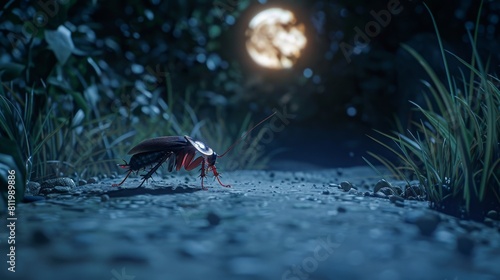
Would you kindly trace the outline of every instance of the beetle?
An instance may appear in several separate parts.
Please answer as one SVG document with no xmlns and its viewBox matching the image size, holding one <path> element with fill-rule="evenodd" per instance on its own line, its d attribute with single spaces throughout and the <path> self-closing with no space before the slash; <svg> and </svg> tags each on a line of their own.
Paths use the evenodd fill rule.
<svg viewBox="0 0 500 280">
<path fill-rule="evenodd" d="M 250 129 L 239 139 L 234 143 L 220 156 L 204 143 L 200 141 L 195 140 L 188 136 L 165 136 L 148 139 L 143 141 L 134 147 L 127 153 L 133 156 L 128 163 L 121 164 L 117 165 L 122 168 L 128 168 L 128 172 L 125 177 L 120 183 L 111 185 L 115 187 L 122 185 L 132 172 L 144 169 L 148 166 L 153 166 L 146 174 L 142 175 L 142 181 L 138 188 L 142 186 L 160 167 L 163 163 L 168 162 L 168 172 L 177 171 L 183 168 L 189 172 L 201 164 L 201 186 L 203 190 L 208 189 L 203 186 L 203 181 L 207 173 L 211 171 L 221 186 L 226 187 L 231 187 L 230 185 L 221 183 L 220 176 L 215 166 L 217 158 L 223 157 L 227 153 L 240 141 L 254 129 L 275 114 L 275 112 L 269 116 Z M 202 154 L 195 158 L 197 153 Z"/>
</svg>

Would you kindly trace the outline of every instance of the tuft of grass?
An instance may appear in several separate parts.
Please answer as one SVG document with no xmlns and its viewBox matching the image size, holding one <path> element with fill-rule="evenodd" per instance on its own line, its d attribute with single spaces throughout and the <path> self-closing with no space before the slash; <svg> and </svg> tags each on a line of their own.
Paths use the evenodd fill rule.
<svg viewBox="0 0 500 280">
<path fill-rule="evenodd" d="M 424 82 L 430 93 L 426 98 L 426 104 L 418 104 L 411 102 L 417 111 L 423 116 L 421 120 L 413 122 L 414 128 L 405 132 L 401 129 L 393 134 L 377 132 L 395 143 L 396 149 L 384 142 L 373 137 L 371 138 L 394 153 L 401 161 L 401 165 L 397 165 L 378 155 L 369 153 L 377 160 L 390 169 L 396 177 L 409 181 L 410 176 L 414 176 L 425 189 L 432 208 L 463 218 L 483 219 L 488 210 L 499 210 L 500 198 L 500 80 L 487 72 L 488 67 L 482 63 L 476 48 L 477 29 L 473 37 L 469 34 L 472 47 L 472 61 L 468 62 L 450 52 L 444 50 L 434 18 L 431 13 L 437 35 L 442 57 L 446 72 L 446 83 L 442 82 L 427 62 L 413 49 L 406 45 L 402 45 L 419 63 L 430 77 L 430 82 Z M 446 54 L 450 55 L 460 62 L 471 75 L 467 78 L 464 72 L 458 77 L 452 77 L 448 68 Z"/>
<path fill-rule="evenodd" d="M 27 180 L 41 181 L 45 179 L 62 176 L 71 176 L 79 178 L 101 174 L 108 174 L 114 169 L 111 164 L 114 157 L 112 149 L 117 144 L 109 141 L 109 134 L 115 131 L 107 130 L 110 126 L 110 121 L 105 121 L 107 116 L 86 121 L 84 112 L 80 109 L 73 115 L 63 115 L 56 112 L 54 103 L 49 97 L 43 106 L 35 105 L 35 95 L 33 90 L 23 98 L 9 87 L 5 93 L 1 88 L 0 105 L 0 135 L 3 141 L 13 141 L 20 152 Z"/>
</svg>

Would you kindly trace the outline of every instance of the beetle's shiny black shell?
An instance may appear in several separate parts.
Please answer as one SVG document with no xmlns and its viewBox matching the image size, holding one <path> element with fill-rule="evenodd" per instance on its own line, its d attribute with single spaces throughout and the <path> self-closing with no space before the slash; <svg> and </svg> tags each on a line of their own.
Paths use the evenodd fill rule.
<svg viewBox="0 0 500 280">
<path fill-rule="evenodd" d="M 135 154 L 130 160 L 128 164 L 130 169 L 133 170 L 139 170 L 153 164 L 158 162 L 169 153 L 167 153 L 163 151 L 158 151 L 160 152 L 147 152 Z"/>
<path fill-rule="evenodd" d="M 175 153 L 191 145 L 183 136 L 164 136 L 162 137 L 152 138 L 143 141 L 131 149 L 127 154 L 133 155 L 141 153 L 150 152 L 173 152 Z"/>
<path fill-rule="evenodd" d="M 197 151 L 209 159 L 209 164 L 214 166 L 217 156 L 210 147 L 206 146 L 203 142 L 194 140 L 188 136 L 165 136 L 161 137 L 153 138 L 142 141 L 127 153 L 133 155 L 128 164 L 130 170 L 139 170 L 148 166 L 161 162 L 169 161 L 169 171 L 172 171 L 173 167 L 177 165 L 179 161 L 183 161 L 185 155 L 190 154 L 192 159 Z"/>
</svg>

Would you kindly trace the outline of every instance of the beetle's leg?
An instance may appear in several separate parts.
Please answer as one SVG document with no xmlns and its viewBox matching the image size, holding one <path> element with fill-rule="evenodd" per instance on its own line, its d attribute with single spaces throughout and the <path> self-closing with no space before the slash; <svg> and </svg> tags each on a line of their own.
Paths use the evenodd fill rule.
<svg viewBox="0 0 500 280">
<path fill-rule="evenodd" d="M 215 165 L 211 166 L 210 167 L 215 177 L 218 181 L 221 186 L 229 188 L 232 186 L 228 184 L 226 185 L 222 183 L 219 177 L 220 175 L 220 173 L 218 173 Z"/>
<path fill-rule="evenodd" d="M 144 175 L 142 175 L 143 179 L 143 180 L 139 186 L 136 188 L 140 188 L 144 183 L 147 179 L 151 178 L 151 177 L 166 160 L 168 160 L 172 153 L 168 153 L 162 158 L 161 158 L 159 162 L 149 171 Z"/>
<path fill-rule="evenodd" d="M 190 165 L 195 155 L 195 152 L 187 152 L 183 157 L 181 164 L 182 165 L 177 170 L 181 169 L 180 168 L 181 167 L 185 167 L 185 168 Z"/>
<path fill-rule="evenodd" d="M 175 157 L 176 164 L 175 167 L 176 171 L 179 171 L 180 169 L 183 165 L 186 157 L 186 153 L 184 151 L 180 151 Z"/>
<path fill-rule="evenodd" d="M 129 170 L 127 174 L 123 180 L 118 184 L 112 184 L 112 187 L 117 187 L 123 184 L 131 173 L 132 173 L 132 170 Z"/>
<path fill-rule="evenodd" d="M 202 164 L 200 178 L 201 176 L 201 185 L 203 190 L 207 190 L 208 189 L 203 186 L 203 180 L 206 175 L 205 174 L 205 162 L 204 158 L 200 156 L 190 163 L 188 162 L 185 163 L 184 168 L 188 171 L 190 171 L 197 167 L 198 165 Z"/>
<path fill-rule="evenodd" d="M 203 182 L 203 181 L 206 176 L 205 169 L 205 160 L 202 161 L 201 174 L 200 172 L 201 184 L 202 190 L 208 190 L 208 189 L 204 187 Z"/>
<path fill-rule="evenodd" d="M 199 165 L 203 162 L 204 164 L 204 158 L 200 156 L 201 157 L 196 158 L 194 161 L 190 162 L 186 162 L 184 166 L 185 170 L 190 171 L 197 167 Z"/>
</svg>

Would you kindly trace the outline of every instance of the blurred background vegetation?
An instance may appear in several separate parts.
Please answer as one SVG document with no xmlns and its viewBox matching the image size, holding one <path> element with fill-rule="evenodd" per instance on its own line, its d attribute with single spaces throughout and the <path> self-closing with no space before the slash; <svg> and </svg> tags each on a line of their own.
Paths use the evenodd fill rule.
<svg viewBox="0 0 500 280">
<path fill-rule="evenodd" d="M 3 167 L 26 170 L 24 180 L 41 180 L 62 175 L 83 178 L 116 172 L 116 164 L 131 147 L 143 139 L 163 135 L 190 135 L 202 140 L 220 153 L 246 129 L 275 110 L 294 115 L 293 121 L 264 148 L 258 139 L 264 135 L 257 130 L 251 142 L 242 145 L 221 161 L 221 170 L 240 168 L 263 168 L 268 162 L 269 156 L 281 152 L 270 165 L 277 168 L 292 169 L 345 166 L 363 164 L 361 156 L 367 149 L 376 151 L 381 149 L 364 136 L 374 130 L 387 131 L 394 128 L 394 117 L 407 126 L 412 113 L 408 100 L 423 101 L 420 93 L 426 88 L 419 81 L 427 75 L 401 46 L 404 42 L 421 55 L 442 79 L 446 73 L 441 60 L 432 22 L 420 1 L 399 1 L 403 11 L 393 17 L 367 45 L 355 44 L 356 27 L 363 29 L 373 18 L 372 12 L 387 9 L 388 0 L 365 1 L 359 0 L 317 1 L 294 0 L 286 1 L 248 0 L 166 1 L 154 0 L 142 1 L 10 0 L 0 6 L 0 97 L 1 119 L 0 136 L 8 149 L 1 150 Z M 279 6 L 293 10 L 299 20 L 305 24 L 308 42 L 303 56 L 291 70 L 271 71 L 257 66 L 245 52 L 245 30 L 249 20 L 256 12 L 268 6 Z M 490 60 L 489 71 L 496 72 L 500 58 L 500 32 L 498 28 L 500 5 L 497 1 L 486 1 L 477 27 L 474 21 L 480 1 L 466 0 L 450 1 L 428 3 L 436 18 L 445 48 L 469 62 L 472 54 L 466 31 L 478 27 L 477 54 Z M 352 45 L 354 53 L 346 58 L 341 43 Z M 459 73 L 460 62 L 450 66 L 451 74 Z"/>
</svg>

